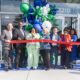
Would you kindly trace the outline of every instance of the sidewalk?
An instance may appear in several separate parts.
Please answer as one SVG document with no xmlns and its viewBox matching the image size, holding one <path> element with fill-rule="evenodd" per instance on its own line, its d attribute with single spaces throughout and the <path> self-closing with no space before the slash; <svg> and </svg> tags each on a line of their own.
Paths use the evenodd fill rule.
<svg viewBox="0 0 80 80">
<path fill-rule="evenodd" d="M 80 71 L 78 70 L 60 70 L 56 69 L 58 70 L 47 70 L 49 71 L 41 70 L 29 70 L 31 71 L 25 70 L 21 70 L 17 71 L 19 70 L 15 71 L 16 70 L 12 71 L 14 70 L 6 72 L 4 71 L 0 71 L 0 80 L 80 80 Z"/>
</svg>

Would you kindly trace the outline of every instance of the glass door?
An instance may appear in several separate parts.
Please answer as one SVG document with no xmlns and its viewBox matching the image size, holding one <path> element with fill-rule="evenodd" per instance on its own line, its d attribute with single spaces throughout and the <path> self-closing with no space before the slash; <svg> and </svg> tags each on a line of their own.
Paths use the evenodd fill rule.
<svg viewBox="0 0 80 80">
<path fill-rule="evenodd" d="M 76 31 L 77 29 L 78 38 L 80 38 L 80 15 L 78 15 L 77 20 L 77 24 Z"/>
<path fill-rule="evenodd" d="M 63 28 L 64 30 L 65 24 L 64 26 L 65 18 L 62 16 L 58 16 L 54 17 L 56 18 L 56 23 L 59 30 L 60 31 L 63 33 Z"/>
<path fill-rule="evenodd" d="M 0 63 L 2 63 L 2 44 L 0 40 Z M 0 36 L 1 34 L 1 13 L 0 15 Z"/>
<path fill-rule="evenodd" d="M 7 24 L 11 22 L 15 28 L 18 24 L 18 22 L 22 19 L 21 15 L 22 16 L 21 14 L 0 14 L 0 36 L 3 29 L 4 30 Z M 0 63 L 3 63 L 2 50 L 2 44 L 0 40 Z"/>
<path fill-rule="evenodd" d="M 5 30 L 5 28 L 8 23 L 12 23 L 14 27 L 17 26 L 19 21 L 22 20 L 22 15 L 20 14 L 1 14 L 1 32 L 4 28 Z"/>
<path fill-rule="evenodd" d="M 63 30 L 65 26 L 64 23 L 65 25 L 65 17 L 61 16 L 57 16 L 55 17 L 56 21 L 56 24 L 59 30 L 59 36 L 62 32 L 63 34 Z M 61 65 L 61 60 L 60 62 L 61 56 L 59 54 L 58 59 L 58 65 Z"/>
</svg>

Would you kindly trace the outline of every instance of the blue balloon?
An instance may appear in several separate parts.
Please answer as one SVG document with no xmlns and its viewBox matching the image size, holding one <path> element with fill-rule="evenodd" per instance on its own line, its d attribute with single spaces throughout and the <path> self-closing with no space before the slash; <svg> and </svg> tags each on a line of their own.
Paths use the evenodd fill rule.
<svg viewBox="0 0 80 80">
<path fill-rule="evenodd" d="M 55 15 L 57 13 L 58 9 L 53 9 L 53 10 L 52 14 Z"/>
<path fill-rule="evenodd" d="M 28 14 L 27 17 L 29 23 L 33 25 L 34 24 L 35 16 L 33 13 L 34 13 L 33 6 L 31 4 L 29 10 L 27 14 Z"/>
<path fill-rule="evenodd" d="M 28 15 L 27 18 L 29 23 L 33 25 L 34 24 L 35 16 L 33 15 Z"/>
<path fill-rule="evenodd" d="M 30 14 L 34 12 L 34 8 L 31 4 L 28 12 L 28 14 Z"/>
<path fill-rule="evenodd" d="M 40 24 L 34 24 L 34 28 L 39 32 L 42 32 L 42 29 Z"/>
<path fill-rule="evenodd" d="M 42 21 L 39 19 L 38 19 L 34 21 L 34 24 L 38 24 L 42 25 Z"/>
<path fill-rule="evenodd" d="M 39 6 L 45 6 L 47 4 L 47 0 L 34 0 L 34 7 Z"/>
<path fill-rule="evenodd" d="M 42 0 L 34 0 L 34 7 L 38 6 L 42 6 Z"/>
<path fill-rule="evenodd" d="M 22 21 L 25 22 L 26 22 L 26 16 L 23 15 L 22 17 Z"/>
<path fill-rule="evenodd" d="M 47 0 L 42 0 L 42 6 L 44 6 L 48 3 Z"/>
</svg>

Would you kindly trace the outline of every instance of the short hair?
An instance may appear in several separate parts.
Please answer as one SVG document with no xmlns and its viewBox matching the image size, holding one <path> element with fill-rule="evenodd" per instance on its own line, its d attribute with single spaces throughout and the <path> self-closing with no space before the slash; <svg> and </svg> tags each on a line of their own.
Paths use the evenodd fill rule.
<svg viewBox="0 0 80 80">
<path fill-rule="evenodd" d="M 69 29 L 68 28 L 64 28 L 63 32 L 64 31 L 70 32 L 68 31 Z"/>
<path fill-rule="evenodd" d="M 35 29 L 35 32 L 38 33 L 37 29 L 33 27 L 29 32 L 31 33 L 32 29 Z"/>
<path fill-rule="evenodd" d="M 7 23 L 6 30 L 8 26 L 9 26 L 10 24 L 13 29 L 13 25 L 11 22 Z"/>
<path fill-rule="evenodd" d="M 73 27 L 70 31 L 70 35 L 72 30 L 74 31 L 74 35 L 77 35 L 77 33 L 75 29 Z"/>
<path fill-rule="evenodd" d="M 53 30 L 54 29 L 56 29 L 54 28 L 58 29 L 58 27 L 54 26 L 56 27 L 52 27 L 50 31 L 52 34 Z"/>
</svg>

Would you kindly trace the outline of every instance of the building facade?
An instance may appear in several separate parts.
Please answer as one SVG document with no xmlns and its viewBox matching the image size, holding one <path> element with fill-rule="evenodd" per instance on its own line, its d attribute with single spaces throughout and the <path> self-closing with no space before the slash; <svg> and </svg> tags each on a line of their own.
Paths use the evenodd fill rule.
<svg viewBox="0 0 80 80">
<path fill-rule="evenodd" d="M 11 23 L 17 22 L 15 21 L 17 17 L 21 14 L 19 7 L 22 1 L 23 0 L 0 0 L 0 34 L 1 36 L 1 32 L 4 28 L 8 22 L 13 22 Z M 0 61 L 2 61 L 2 45 L 0 41 Z"/>
<path fill-rule="evenodd" d="M 80 0 L 48 0 L 49 3 L 53 5 L 57 5 L 56 6 L 58 10 L 57 14 L 55 16 L 58 26 L 57 26 L 61 31 L 66 27 L 72 27 L 76 29 L 78 33 L 79 38 L 80 36 L 80 28 L 79 30 L 80 26 L 80 4 L 76 4 L 76 3 L 80 3 Z M 0 0 L 0 34 L 1 36 L 1 32 L 5 27 L 8 22 L 12 22 L 14 25 L 17 24 L 17 20 L 20 19 L 20 15 L 22 14 L 20 11 L 19 7 L 22 2 L 27 2 L 31 3 L 34 1 L 32 0 Z M 2 46 L 0 41 L 0 59 L 2 62 Z"/>
</svg>

